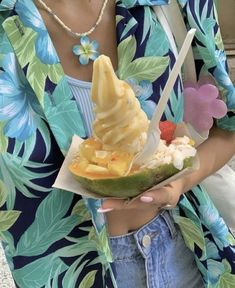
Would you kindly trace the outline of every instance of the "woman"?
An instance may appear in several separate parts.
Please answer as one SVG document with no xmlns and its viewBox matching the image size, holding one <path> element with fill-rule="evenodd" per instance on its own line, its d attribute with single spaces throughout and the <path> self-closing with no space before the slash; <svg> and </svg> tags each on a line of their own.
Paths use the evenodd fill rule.
<svg viewBox="0 0 235 288">
<path fill-rule="evenodd" d="M 142 92 L 139 96 L 142 107 L 150 118 L 161 91 L 165 84 L 175 60 L 170 44 L 164 29 L 156 19 L 152 5 L 168 5 L 168 1 L 89 1 L 79 0 L 62 1 L 2 0 L 0 6 L 2 27 L 0 53 L 1 57 L 0 92 L 1 150 L 0 163 L 1 211 L 4 222 L 0 222 L 0 231 L 9 264 L 18 287 L 116 287 L 115 276 L 119 287 L 220 287 L 234 283 L 234 239 L 208 197 L 197 184 L 228 161 L 235 152 L 234 144 L 235 138 L 234 110 L 235 104 L 234 88 L 230 82 L 225 67 L 224 51 L 220 50 L 220 37 L 212 1 L 178 1 L 186 16 L 187 25 L 197 28 L 196 43 L 198 49 L 197 64 L 198 72 L 205 70 L 213 76 L 223 91 L 223 96 L 229 109 L 228 115 L 217 123 L 218 127 L 211 129 L 210 136 L 198 149 L 201 166 L 198 171 L 159 190 L 149 193 L 129 205 L 122 201 L 107 200 L 103 202 L 82 198 L 71 193 L 51 188 L 70 143 L 73 133 L 85 138 L 90 134 L 91 115 L 87 111 L 92 104 L 85 98 L 89 93 L 92 70 L 92 61 L 97 55 L 97 46 L 94 41 L 90 53 L 85 53 L 88 44 L 95 40 L 99 43 L 99 52 L 110 57 L 116 70 L 137 89 Z M 179 78 L 164 117 L 177 122 L 183 121 L 182 85 Z M 67 30 L 86 33 L 93 26 L 90 38 L 74 37 Z M 119 248 L 127 246 L 127 256 L 136 259 L 131 263 L 126 262 Z M 164 205 L 176 206 L 170 215 L 166 210 L 160 211 Z M 105 224 L 106 218 L 110 243 L 109 247 Z M 132 279 L 130 272 L 136 272 Z M 140 73 L 146 66 L 144 75 Z M 112 262 L 110 247 L 113 254 Z M 63 23 L 58 23 L 58 17 Z M 211 45 L 216 40 L 216 46 Z M 191 192 L 183 194 L 193 188 Z"/>
</svg>

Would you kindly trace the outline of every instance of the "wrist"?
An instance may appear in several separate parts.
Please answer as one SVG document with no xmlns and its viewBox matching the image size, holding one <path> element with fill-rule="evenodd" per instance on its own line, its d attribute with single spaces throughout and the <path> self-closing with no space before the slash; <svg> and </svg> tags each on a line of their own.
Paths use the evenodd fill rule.
<svg viewBox="0 0 235 288">
<path fill-rule="evenodd" d="M 208 176 L 209 176 L 207 172 L 202 169 L 201 165 L 197 170 L 193 171 L 184 177 L 182 179 L 182 189 L 183 193 L 185 193 L 192 189 L 193 187 L 197 185 L 202 181 Z"/>
<path fill-rule="evenodd" d="M 191 190 L 191 188 L 196 184 L 193 184 L 192 177 L 192 175 L 191 175 L 193 172 L 189 174 L 182 178 L 182 194 L 187 192 L 187 191 Z"/>
</svg>

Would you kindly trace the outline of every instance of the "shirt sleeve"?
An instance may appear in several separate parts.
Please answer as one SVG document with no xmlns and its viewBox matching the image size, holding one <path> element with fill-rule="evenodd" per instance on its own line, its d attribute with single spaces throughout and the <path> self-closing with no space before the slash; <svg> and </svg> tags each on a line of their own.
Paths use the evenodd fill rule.
<svg viewBox="0 0 235 288">
<path fill-rule="evenodd" d="M 178 0 L 180 6 L 182 7 L 186 24 L 188 28 L 196 28 L 197 31 L 195 36 L 194 47 L 194 55 L 196 64 L 197 74 L 211 74 L 215 80 L 220 92 L 221 99 L 226 103 L 228 111 L 226 116 L 221 119 L 217 120 L 217 124 L 220 128 L 231 131 L 235 131 L 235 88 L 230 78 L 228 68 L 227 61 L 220 30 L 215 4 L 213 0 L 209 0 L 203 1 L 203 6 L 201 1 L 196 0 L 180 1 Z"/>
</svg>

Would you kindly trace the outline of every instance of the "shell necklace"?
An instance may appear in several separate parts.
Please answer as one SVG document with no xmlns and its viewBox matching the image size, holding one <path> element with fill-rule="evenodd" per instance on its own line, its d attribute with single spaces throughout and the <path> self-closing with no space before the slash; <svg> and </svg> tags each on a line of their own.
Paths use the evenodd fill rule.
<svg viewBox="0 0 235 288">
<path fill-rule="evenodd" d="M 80 64 L 84 65 L 88 64 L 90 60 L 94 61 L 100 54 L 98 50 L 99 48 L 99 43 L 95 40 L 91 41 L 89 37 L 88 37 L 97 27 L 100 23 L 102 19 L 104 12 L 108 2 L 108 0 L 104 0 L 104 1 L 97 19 L 95 23 L 88 31 L 80 33 L 75 32 L 64 23 L 43 0 L 37 0 L 43 7 L 55 20 L 62 28 L 75 38 L 79 38 L 80 40 L 80 44 L 76 45 L 74 45 L 72 49 L 74 55 L 78 56 L 78 57 Z"/>
</svg>

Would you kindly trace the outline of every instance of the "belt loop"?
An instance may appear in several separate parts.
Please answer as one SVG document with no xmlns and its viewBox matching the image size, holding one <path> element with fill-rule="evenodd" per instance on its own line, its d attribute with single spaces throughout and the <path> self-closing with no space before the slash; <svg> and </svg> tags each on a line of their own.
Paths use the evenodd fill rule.
<svg viewBox="0 0 235 288">
<path fill-rule="evenodd" d="M 170 231 L 171 237 L 174 238 L 175 238 L 177 234 L 177 230 L 175 224 L 175 223 L 172 216 L 171 217 L 171 212 L 168 210 L 164 210 L 161 214 L 161 216 L 165 221 Z"/>
</svg>

